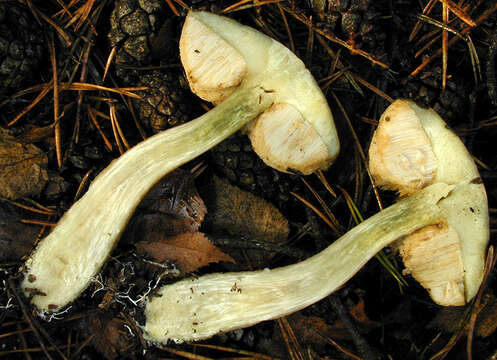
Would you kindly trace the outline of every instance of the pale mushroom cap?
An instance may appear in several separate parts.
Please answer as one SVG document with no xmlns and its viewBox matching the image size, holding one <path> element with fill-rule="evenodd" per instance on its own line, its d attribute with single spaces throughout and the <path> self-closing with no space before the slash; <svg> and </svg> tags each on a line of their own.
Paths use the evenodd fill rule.
<svg viewBox="0 0 497 360">
<path fill-rule="evenodd" d="M 187 16 L 184 25 L 180 40 L 180 55 L 190 87 L 194 93 L 203 99 L 214 103 L 218 103 L 231 94 L 247 75 L 248 69 L 246 62 L 239 52 L 222 38 L 194 16 Z"/>
<path fill-rule="evenodd" d="M 239 85 L 242 86 L 260 86 L 273 95 L 275 104 L 289 104 L 303 119 L 293 124 L 307 123 L 314 131 L 309 131 L 307 136 L 313 135 L 314 142 L 306 138 L 305 144 L 311 148 L 304 150 L 306 154 L 314 153 L 314 148 L 323 146 L 327 153 L 322 162 L 313 167 L 305 163 L 307 159 L 301 160 L 302 164 L 294 166 L 282 163 L 281 153 L 274 154 L 266 152 L 263 158 L 269 166 L 274 166 L 281 171 L 286 171 L 290 168 L 305 173 L 310 173 L 316 170 L 328 167 L 339 153 L 339 142 L 332 115 L 327 102 L 318 85 L 303 63 L 288 49 L 278 42 L 247 26 L 242 25 L 228 18 L 204 12 L 190 12 L 183 31 L 181 57 L 189 79 L 192 90 L 204 99 L 215 102 L 220 101 Z M 262 127 L 253 127 L 253 131 L 268 130 Z M 262 134 L 256 134 L 250 138 L 261 138 Z M 278 117 L 275 122 L 279 123 L 283 117 Z M 210 54 L 203 59 L 200 54 Z M 220 44 L 215 50 L 213 44 Z M 286 134 L 291 133 L 286 130 L 281 131 Z M 216 90 L 209 94 L 210 89 Z M 271 115 L 277 115 L 274 110 Z M 248 42 L 252 46 L 245 46 Z"/>
<path fill-rule="evenodd" d="M 438 162 L 433 151 L 431 142 L 420 121 L 417 114 L 406 101 L 395 101 L 382 115 L 378 127 L 374 134 L 369 150 L 369 169 L 378 186 L 398 191 L 402 195 L 411 193 L 420 189 L 433 182 L 437 171 Z"/>
</svg>

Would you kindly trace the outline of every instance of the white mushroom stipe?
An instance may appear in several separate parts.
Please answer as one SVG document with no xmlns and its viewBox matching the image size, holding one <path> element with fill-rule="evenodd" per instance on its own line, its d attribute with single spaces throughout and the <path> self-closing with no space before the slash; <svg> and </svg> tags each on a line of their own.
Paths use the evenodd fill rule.
<svg viewBox="0 0 497 360">
<path fill-rule="evenodd" d="M 40 242 L 26 263 L 22 288 L 25 295 L 31 298 L 32 304 L 41 312 L 59 311 L 78 296 L 89 284 L 96 275 L 117 243 L 121 234 L 139 202 L 150 188 L 166 174 L 210 149 L 240 129 L 283 97 L 293 104 L 303 116 L 311 122 L 329 151 L 327 162 L 337 156 L 339 145 L 332 117 L 326 101 L 314 79 L 301 61 L 285 47 L 274 40 L 252 29 L 227 18 L 203 12 L 189 12 L 183 44 L 189 33 L 195 43 L 182 49 L 182 58 L 188 59 L 190 66 L 198 66 L 200 70 L 187 69 L 190 79 L 201 81 L 203 73 L 213 69 L 221 70 L 228 66 L 227 72 L 216 77 L 204 90 L 209 90 L 210 86 L 235 89 L 220 104 L 202 116 L 188 123 L 160 133 L 135 146 L 113 162 L 94 180 L 86 194 L 67 211 L 50 234 Z M 197 51 L 206 52 L 212 62 L 206 68 L 196 57 Z M 217 47 L 227 47 L 223 42 L 229 43 L 226 55 L 220 55 Z M 235 75 L 236 80 L 223 81 L 223 74 Z M 237 59 L 234 68 L 230 64 L 232 58 Z"/>
<path fill-rule="evenodd" d="M 351 230 L 320 253 L 302 262 L 276 269 L 236 273 L 214 274 L 184 280 L 162 287 L 156 296 L 150 297 L 146 305 L 145 337 L 152 342 L 163 343 L 172 340 L 179 342 L 205 339 L 218 333 L 252 325 L 265 320 L 274 319 L 297 311 L 322 299 L 341 286 L 364 266 L 366 262 L 385 246 L 397 239 L 427 225 L 443 221 L 443 215 L 438 204 L 450 193 L 453 186 L 437 184 L 428 187 L 373 216 Z"/>
<path fill-rule="evenodd" d="M 410 237 L 414 241 L 405 244 L 404 253 L 408 258 L 406 263 L 420 266 L 414 271 L 424 284 L 430 287 L 431 295 L 442 303 L 452 304 L 470 300 L 476 293 L 482 279 L 484 253 L 488 238 L 488 213 L 485 192 L 470 156 L 463 144 L 447 127 L 434 111 L 420 108 L 410 101 L 398 100 L 386 111 L 408 109 L 410 120 L 407 125 L 423 135 L 427 151 L 433 151 L 437 163 L 433 166 L 437 170 L 431 184 L 419 189 L 355 227 L 319 254 L 299 263 L 276 269 L 237 273 L 213 274 L 191 279 L 186 279 L 159 289 L 158 297 L 152 297 L 148 300 L 145 311 L 147 319 L 144 329 L 146 338 L 153 342 L 182 341 L 192 341 L 204 339 L 218 333 L 252 325 L 262 321 L 277 318 L 301 309 L 325 297 L 349 280 L 373 256 L 384 247 L 401 238 Z M 453 271 L 440 281 L 431 278 L 431 267 L 442 258 L 442 269 Z M 418 255 L 423 246 L 435 255 L 432 259 L 419 261 Z M 456 268 L 450 269 L 445 262 L 454 262 Z M 408 144 L 401 142 L 403 149 L 410 151 Z M 451 168 L 458 166 L 467 167 L 463 169 Z M 380 121 L 379 127 L 388 125 Z M 458 163 L 453 161 L 457 158 L 462 158 Z M 451 253 L 439 256 L 442 252 Z"/>
</svg>

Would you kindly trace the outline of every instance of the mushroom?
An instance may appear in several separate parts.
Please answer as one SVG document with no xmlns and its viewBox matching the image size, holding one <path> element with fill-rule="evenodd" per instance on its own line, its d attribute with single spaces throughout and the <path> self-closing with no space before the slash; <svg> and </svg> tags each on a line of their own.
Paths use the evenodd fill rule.
<svg viewBox="0 0 497 360">
<path fill-rule="evenodd" d="M 396 100 L 382 115 L 369 150 L 369 165 L 370 171 L 377 184 L 385 188 L 397 191 L 404 196 L 410 195 L 430 184 L 439 183 L 453 184 L 457 186 L 450 198 L 440 204 L 446 216 L 446 220 L 439 224 L 426 227 L 404 238 L 396 244 L 406 267 L 405 272 L 410 274 L 428 290 L 433 300 L 440 305 L 451 306 L 464 305 L 475 295 L 480 284 L 484 263 L 484 254 L 489 238 L 489 223 L 486 193 L 473 159 L 458 137 L 451 131 L 434 110 L 421 108 L 410 100 Z"/>
<path fill-rule="evenodd" d="M 384 112 L 371 146 L 371 168 L 391 167 L 393 173 L 388 175 L 395 177 L 398 167 L 407 174 L 400 191 L 410 194 L 352 229 L 321 252 L 301 262 L 284 267 L 247 272 L 210 274 L 195 278 L 188 278 L 162 287 L 155 296 L 148 298 L 145 309 L 146 321 L 144 328 L 146 338 L 153 342 L 162 343 L 172 340 L 177 342 L 201 340 L 222 332 L 252 325 L 265 320 L 275 319 L 301 309 L 322 299 L 344 284 L 371 258 L 384 247 L 403 237 L 429 237 L 432 231 L 449 240 L 445 242 L 454 248 L 453 239 L 457 239 L 462 260 L 462 269 L 455 267 L 456 278 L 463 273 L 463 279 L 454 281 L 448 276 L 448 282 L 456 287 L 464 283 L 464 298 L 467 302 L 475 295 L 482 279 L 484 253 L 489 238 L 487 202 L 485 192 L 474 163 L 463 143 L 434 111 L 420 108 L 410 101 L 398 99 Z M 397 155 L 387 161 L 383 152 L 397 151 Z M 451 293 L 451 288 L 443 288 L 442 292 Z M 414 186 L 416 191 L 403 191 Z M 392 144 L 398 141 L 398 151 Z M 451 256 L 457 259 L 459 254 Z"/>
<path fill-rule="evenodd" d="M 240 24 L 230 19 L 209 13 L 191 11 L 187 17 L 182 37 L 188 32 L 198 32 L 195 37 L 202 42 L 181 50 L 183 59 L 187 52 L 192 56 L 208 49 L 219 56 L 212 65 L 222 69 L 229 65 L 217 51 L 221 42 L 229 43 L 234 50 L 228 56 L 239 54 L 239 59 L 247 68 L 238 73 L 239 80 L 224 84 L 232 93 L 224 97 L 216 107 L 200 117 L 188 123 L 158 134 L 135 146 L 113 162 L 97 176 L 84 196 L 67 211 L 50 234 L 41 241 L 25 264 L 25 275 L 22 285 L 23 292 L 42 313 L 59 310 L 73 300 L 87 287 L 104 263 L 114 247 L 138 203 L 152 186 L 167 173 L 207 151 L 239 129 L 276 103 L 287 104 L 314 130 L 314 142 L 306 143 L 314 154 L 315 141 L 322 150 L 320 161 L 313 164 L 318 169 L 329 166 L 338 153 L 339 144 L 331 113 L 324 96 L 310 73 L 296 56 L 281 44 L 249 27 Z M 216 89 L 202 88 L 206 94 Z M 196 74 L 191 72 L 189 76 L 195 78 Z M 209 67 L 199 72 L 208 71 Z"/>
<path fill-rule="evenodd" d="M 334 126 L 331 121 L 332 117 L 324 97 L 305 67 L 289 50 L 273 40 L 262 36 L 251 28 L 245 27 L 244 34 L 224 29 L 240 25 L 223 17 L 222 23 L 210 14 L 200 12 L 191 14 L 186 18 L 180 41 L 180 56 L 191 90 L 204 100 L 217 104 L 225 99 L 244 81 L 254 81 L 269 91 L 278 90 L 273 94 L 274 104 L 254 121 L 249 123 L 246 128 L 254 150 L 266 164 L 280 171 L 298 173 L 306 175 L 329 166 L 339 152 L 339 144 Z M 247 43 L 254 44 L 253 37 L 262 40 L 257 47 L 247 47 Z M 259 74 L 265 74 L 263 79 Z M 265 73 L 271 73 L 270 77 Z"/>
</svg>

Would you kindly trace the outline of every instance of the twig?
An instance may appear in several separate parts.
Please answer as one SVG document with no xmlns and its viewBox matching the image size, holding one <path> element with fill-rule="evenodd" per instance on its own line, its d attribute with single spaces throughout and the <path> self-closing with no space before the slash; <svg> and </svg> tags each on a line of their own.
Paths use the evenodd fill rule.
<svg viewBox="0 0 497 360">
<path fill-rule="evenodd" d="M 497 36 L 495 33 L 491 38 L 489 43 L 486 67 L 487 89 L 489 98 L 493 105 L 497 105 L 497 84 L 496 71 L 495 66 L 496 68 L 497 44 Z"/>
<path fill-rule="evenodd" d="M 250 239 L 240 238 L 231 238 L 215 236 L 209 235 L 209 239 L 214 245 L 219 246 L 224 246 L 232 248 L 247 249 L 257 249 L 266 251 L 271 252 L 276 252 L 284 255 L 289 256 L 296 258 L 305 258 L 311 255 L 307 252 L 296 248 L 289 247 L 287 243 L 282 245 L 266 241 Z"/>
<path fill-rule="evenodd" d="M 467 352 L 467 359 L 470 360 L 472 359 L 472 343 L 477 317 L 479 312 L 478 310 L 485 288 L 486 288 L 488 279 L 494 268 L 497 260 L 497 258 L 494 253 L 494 247 L 490 246 L 488 250 L 487 257 L 485 264 L 484 273 L 482 283 L 479 290 L 473 306 L 473 311 L 470 318 L 469 322 L 469 326 L 467 340 L 466 348 Z"/>
<path fill-rule="evenodd" d="M 363 358 L 367 360 L 379 359 L 379 356 L 371 348 L 364 338 L 360 333 L 348 313 L 340 298 L 337 295 L 333 294 L 328 297 L 328 301 L 351 336 L 354 343 L 357 349 Z M 356 359 L 359 357 L 355 357 Z"/>
</svg>

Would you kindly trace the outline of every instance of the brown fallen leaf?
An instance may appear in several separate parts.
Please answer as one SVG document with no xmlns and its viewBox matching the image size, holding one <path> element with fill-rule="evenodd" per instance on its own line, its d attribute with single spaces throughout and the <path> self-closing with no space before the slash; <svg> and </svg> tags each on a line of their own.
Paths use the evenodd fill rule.
<svg viewBox="0 0 497 360">
<path fill-rule="evenodd" d="M 135 214 L 132 218 L 124 234 L 123 239 L 133 243 L 137 241 L 148 239 L 148 234 L 155 232 L 161 232 L 165 236 L 170 236 L 184 233 L 197 231 L 201 224 L 207 211 L 203 201 L 198 194 L 192 177 L 189 172 L 179 169 L 177 169 L 159 181 L 147 194 L 140 204 Z"/>
<path fill-rule="evenodd" d="M 46 169 L 48 162 L 47 155 L 37 147 L 31 144 L 22 144 L 11 139 L 12 138 L 0 133 L 0 196 L 6 198 L 13 200 L 23 197 L 36 196 L 42 191 L 48 179 L 48 175 Z"/>
<path fill-rule="evenodd" d="M 223 234 L 240 239 L 284 245 L 288 237 L 289 231 L 288 221 L 274 205 L 217 177 L 213 181 L 207 188 L 203 189 L 204 199 L 209 210 L 205 221 L 210 225 L 212 233 L 218 235 Z M 264 264 L 268 257 L 265 251 L 251 249 L 250 253 L 240 256 L 240 260 L 248 256 L 252 266 L 257 267 Z"/>
<path fill-rule="evenodd" d="M 142 241 L 136 244 L 137 254 L 147 257 L 157 262 L 162 262 L 169 261 L 175 263 L 178 268 L 184 273 L 189 273 L 194 271 L 201 267 L 209 264 L 223 261 L 230 262 L 235 262 L 230 256 L 224 253 L 212 244 L 205 235 L 199 232 L 195 233 L 188 233 L 177 235 L 170 237 L 165 237 L 163 233 L 157 232 L 152 232 L 147 235 L 148 241 Z"/>
<path fill-rule="evenodd" d="M 107 360 L 113 360 L 120 357 L 120 355 L 132 348 L 136 340 L 132 334 L 126 329 L 123 322 L 117 318 L 111 316 L 104 312 L 90 313 L 85 329 L 91 337 L 93 334 L 92 343 L 96 350 Z"/>
<path fill-rule="evenodd" d="M 25 224 L 20 221 L 23 217 L 24 213 L 21 209 L 5 201 L 0 201 L 0 262 L 7 262 L 19 260 L 20 258 L 28 253 L 34 244 L 40 232 L 40 227 L 35 225 Z"/>
<path fill-rule="evenodd" d="M 213 182 L 201 191 L 209 211 L 206 217 L 206 223 L 209 227 L 209 232 L 213 239 L 218 238 L 235 238 L 231 247 L 229 241 L 222 244 L 230 248 L 230 254 L 236 258 L 239 265 L 243 268 L 256 268 L 267 266 L 267 262 L 270 257 L 266 250 L 252 248 L 242 252 L 244 241 L 249 241 L 253 243 L 282 245 L 286 242 L 289 232 L 288 222 L 276 207 L 267 201 L 228 183 L 228 182 L 214 176 Z"/>
<path fill-rule="evenodd" d="M 277 243 L 282 243 L 286 241 L 289 233 L 289 227 L 288 222 L 275 206 L 265 200 L 226 182 L 215 176 L 213 182 L 207 189 L 205 199 L 209 212 L 206 221 L 209 221 L 212 225 L 214 232 L 226 232 L 233 236 L 243 237 L 251 239 Z"/>
</svg>

